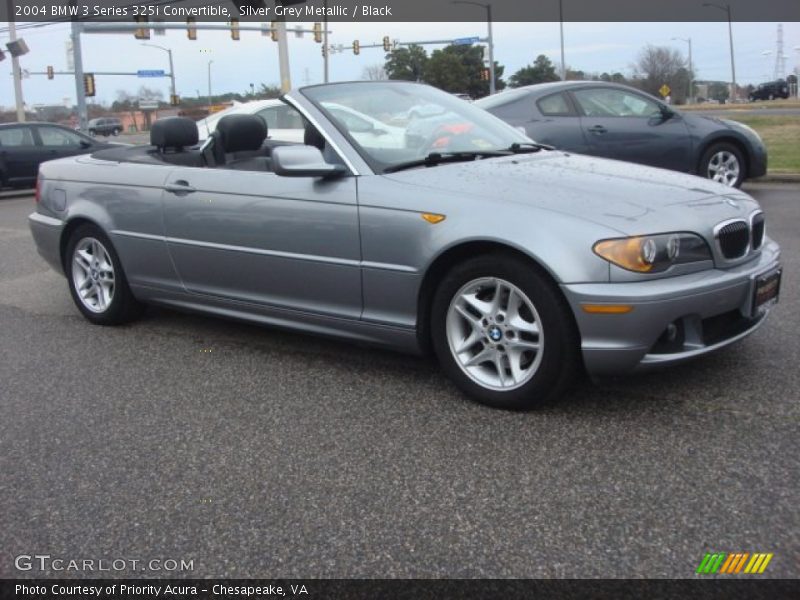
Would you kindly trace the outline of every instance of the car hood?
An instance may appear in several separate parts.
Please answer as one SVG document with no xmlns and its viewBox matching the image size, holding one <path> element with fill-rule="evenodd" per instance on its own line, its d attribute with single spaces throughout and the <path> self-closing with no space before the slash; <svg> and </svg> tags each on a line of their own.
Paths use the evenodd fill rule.
<svg viewBox="0 0 800 600">
<path fill-rule="evenodd" d="M 543 151 L 538 153 L 448 164 L 399 172 L 385 176 L 410 185 L 437 190 L 441 193 L 475 198 L 494 204 L 519 203 L 566 214 L 614 229 L 626 235 L 673 231 L 694 231 L 706 234 L 716 224 L 723 220 L 749 215 L 759 204 L 745 193 L 699 177 L 624 162 L 553 151 Z"/>
</svg>

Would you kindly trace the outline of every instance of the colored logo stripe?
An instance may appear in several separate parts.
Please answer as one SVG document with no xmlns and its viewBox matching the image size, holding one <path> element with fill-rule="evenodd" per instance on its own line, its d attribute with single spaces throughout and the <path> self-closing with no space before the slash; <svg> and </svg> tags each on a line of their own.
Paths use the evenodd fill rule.
<svg viewBox="0 0 800 600">
<path fill-rule="evenodd" d="M 729 554 L 725 553 L 706 553 L 696 571 L 697 574 L 737 574 L 743 571 L 746 574 L 759 574 L 763 573 L 774 555 L 773 553 L 733 553 Z"/>
<path fill-rule="evenodd" d="M 768 564 L 771 560 L 773 556 L 773 553 L 757 553 L 752 555 L 752 558 L 743 572 L 747 573 L 760 574 L 764 572 Z"/>
</svg>

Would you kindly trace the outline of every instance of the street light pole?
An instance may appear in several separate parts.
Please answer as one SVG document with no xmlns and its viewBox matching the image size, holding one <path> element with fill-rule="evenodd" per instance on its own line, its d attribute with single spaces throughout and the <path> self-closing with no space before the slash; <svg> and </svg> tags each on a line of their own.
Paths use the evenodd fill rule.
<svg viewBox="0 0 800 600">
<path fill-rule="evenodd" d="M 330 54 L 328 43 L 328 19 L 327 14 L 328 4 L 326 0 L 324 2 L 323 40 L 323 47 L 324 69 L 324 83 L 329 83 L 329 52 Z"/>
<path fill-rule="evenodd" d="M 735 69 L 734 52 L 732 30 L 732 26 L 731 9 L 729 4 L 720 5 L 713 3 L 703 3 L 703 6 L 705 6 L 717 8 L 727 13 L 729 29 L 730 56 L 731 62 L 732 78 L 731 99 L 735 102 L 737 95 L 737 90 Z"/>
<path fill-rule="evenodd" d="M 488 3 L 486 4 L 469 0 L 451 0 L 451 3 L 456 4 L 468 4 L 478 6 L 486 9 L 487 13 L 487 19 L 488 37 L 487 35 L 489 54 L 489 75 L 490 79 L 489 84 L 489 90 L 490 96 L 496 92 L 495 73 L 494 52 L 492 22 L 492 5 Z"/>
<path fill-rule="evenodd" d="M 688 91 L 689 95 L 688 99 L 688 103 L 693 103 L 693 78 L 694 76 L 693 72 L 692 53 L 692 42 L 691 37 L 685 38 L 675 37 L 677 38 L 672 38 L 673 42 L 675 40 L 683 41 L 688 43 L 688 57 L 689 79 Z"/>
<path fill-rule="evenodd" d="M 561 65 L 561 79 L 566 80 L 565 54 L 564 47 L 563 17 L 563 0 L 559 0 L 559 10 L 560 32 L 560 43 Z"/>
<path fill-rule="evenodd" d="M 210 108 L 212 102 L 211 99 L 212 95 L 211 74 L 211 66 L 214 61 L 213 60 L 209 60 L 207 65 L 208 69 L 208 103 Z"/>
<path fill-rule="evenodd" d="M 170 69 L 171 87 L 171 101 L 172 103 L 172 98 L 176 97 L 177 93 L 176 91 L 175 76 L 174 71 L 172 50 L 155 44 L 142 43 L 141 45 L 144 46 L 151 47 L 159 49 L 168 53 Z"/>
</svg>

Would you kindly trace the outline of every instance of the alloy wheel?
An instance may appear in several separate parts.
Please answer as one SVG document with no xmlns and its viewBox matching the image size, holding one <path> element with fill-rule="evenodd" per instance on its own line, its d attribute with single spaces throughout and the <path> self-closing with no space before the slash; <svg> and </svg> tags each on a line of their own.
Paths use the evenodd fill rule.
<svg viewBox="0 0 800 600">
<path fill-rule="evenodd" d="M 708 178 L 731 187 L 735 186 L 740 174 L 740 166 L 738 158 L 733 153 L 726 150 L 721 150 L 711 156 L 708 164 L 707 173 Z"/>
<path fill-rule="evenodd" d="M 83 239 L 76 245 L 72 258 L 72 282 L 77 295 L 84 307 L 95 313 L 101 313 L 107 310 L 113 299 L 115 288 L 115 274 L 113 264 L 107 250 L 100 241 L 94 238 L 88 237 Z"/>
<path fill-rule="evenodd" d="M 482 387 L 495 390 L 509 390 L 517 388 L 531 380 L 541 364 L 544 340 L 540 317 L 533 303 L 524 292 L 510 282 L 499 278 L 480 278 L 468 282 L 454 295 L 448 310 L 446 320 L 446 335 L 450 350 L 457 363 L 467 376 Z"/>
</svg>

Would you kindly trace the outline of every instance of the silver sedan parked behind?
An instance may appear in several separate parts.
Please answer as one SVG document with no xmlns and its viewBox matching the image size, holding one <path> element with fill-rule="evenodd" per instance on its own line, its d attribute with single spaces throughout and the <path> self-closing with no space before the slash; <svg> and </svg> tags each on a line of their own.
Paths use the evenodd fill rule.
<svg viewBox="0 0 800 600">
<path fill-rule="evenodd" d="M 778 246 L 765 235 L 765 217 L 756 201 L 743 192 L 704 179 L 605 159 L 569 155 L 542 147 L 487 112 L 434 88 L 406 82 L 361 82 L 305 87 L 282 98 L 307 122 L 303 144 L 270 143 L 265 122 L 254 115 L 227 115 L 201 149 L 194 123 L 177 117 L 156 122 L 149 147 L 122 148 L 43 164 L 37 189 L 37 207 L 29 221 L 39 252 L 66 277 L 77 308 L 91 322 L 110 326 L 135 319 L 148 302 L 422 353 L 432 348 L 444 371 L 470 396 L 495 407 L 530 408 L 562 394 L 580 368 L 597 375 L 675 363 L 725 346 L 755 331 L 777 299 L 781 273 Z M 439 117 L 423 129 L 416 123 L 413 143 L 399 146 L 391 135 L 359 136 L 329 108 L 344 106 L 393 127 L 409 127 L 415 107 L 434 106 Z"/>
</svg>

